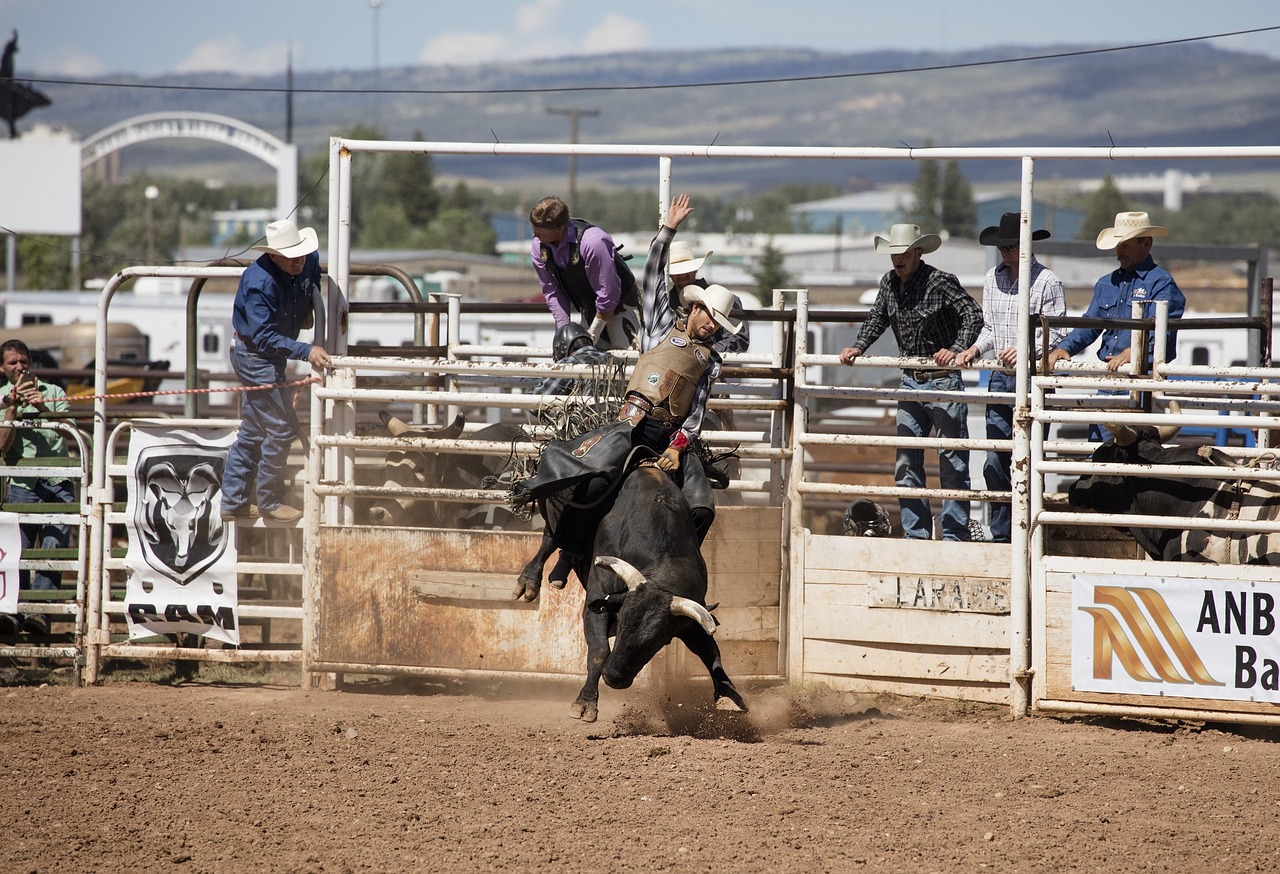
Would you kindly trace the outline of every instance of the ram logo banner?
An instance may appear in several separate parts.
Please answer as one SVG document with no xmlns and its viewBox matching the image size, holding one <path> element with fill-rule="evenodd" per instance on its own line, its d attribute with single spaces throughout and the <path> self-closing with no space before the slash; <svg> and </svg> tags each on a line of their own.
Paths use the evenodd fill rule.
<svg viewBox="0 0 1280 874">
<path fill-rule="evenodd" d="M 1280 703 L 1280 609 L 1274 588 L 1268 584 L 1245 581 L 1076 575 L 1073 584 L 1071 679 L 1075 691 Z"/>
<path fill-rule="evenodd" d="M 21 548 L 21 536 L 19 526 L 19 514 L 15 513 L 1 512 L 0 517 L 0 614 L 13 615 L 18 614 L 19 586 L 19 563 Z"/>
<path fill-rule="evenodd" d="M 231 644 L 238 644 L 236 557 L 234 526 L 224 526 L 220 516 L 221 480 L 227 452 L 234 440 L 235 432 L 227 429 L 190 430 L 156 429 L 135 426 L 130 437 L 127 523 L 129 542 L 127 557 L 126 611 L 131 640 L 158 634 L 200 634 Z"/>
</svg>

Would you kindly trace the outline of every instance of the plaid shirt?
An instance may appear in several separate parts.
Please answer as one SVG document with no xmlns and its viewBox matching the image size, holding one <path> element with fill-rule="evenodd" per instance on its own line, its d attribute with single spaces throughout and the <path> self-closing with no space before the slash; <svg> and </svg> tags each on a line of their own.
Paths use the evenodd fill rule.
<svg viewBox="0 0 1280 874">
<path fill-rule="evenodd" d="M 1010 270 L 1002 263 L 988 271 L 984 283 L 982 303 L 983 326 L 976 343 L 981 357 L 994 357 L 990 354 L 1017 345 L 1018 323 L 1018 270 Z M 1029 312 L 1033 317 L 1039 314 L 1054 316 L 1066 316 L 1065 294 L 1061 279 L 1032 256 L 1030 265 Z M 1060 343 L 1067 333 L 1066 328 L 1051 328 L 1050 332 L 1049 349 Z M 1043 328 L 1035 327 L 1035 351 L 1037 355 L 1043 347 Z"/>
<path fill-rule="evenodd" d="M 642 275 L 642 288 L 646 297 L 650 296 L 659 303 L 666 300 L 673 310 L 679 308 L 679 295 L 669 280 L 668 272 L 669 260 L 669 249 L 676 232 L 673 228 L 664 225 L 654 237 L 649 248 Z M 713 348 L 721 354 L 747 351 L 750 343 L 750 325 L 741 315 L 743 308 L 739 297 L 734 295 L 731 316 L 740 320 L 741 328 L 736 335 L 720 327 L 713 336 Z M 704 288 L 708 285 L 703 279 L 695 279 L 694 283 Z"/>
<path fill-rule="evenodd" d="M 977 303 L 960 284 L 956 276 L 921 262 L 908 279 L 904 288 L 892 270 L 884 275 L 875 301 L 853 346 L 865 352 L 882 334 L 887 327 L 892 327 L 902 356 L 930 357 L 943 348 L 959 353 L 973 345 L 982 327 L 982 311 Z"/>
</svg>

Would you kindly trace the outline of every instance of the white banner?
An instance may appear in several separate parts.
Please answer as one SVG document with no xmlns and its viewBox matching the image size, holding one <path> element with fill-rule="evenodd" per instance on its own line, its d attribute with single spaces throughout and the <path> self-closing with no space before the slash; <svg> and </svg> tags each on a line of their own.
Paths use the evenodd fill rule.
<svg viewBox="0 0 1280 874">
<path fill-rule="evenodd" d="M 1280 587 L 1246 581 L 1079 575 L 1073 581 L 1071 671 L 1073 690 L 1079 691 L 1280 703 Z"/>
<path fill-rule="evenodd" d="M 157 634 L 189 633 L 205 635 L 228 644 L 238 644 L 236 553 L 233 525 L 223 523 L 220 514 L 221 483 L 227 452 L 234 441 L 235 432 L 227 429 L 180 430 L 135 426 L 130 437 L 127 521 L 129 546 L 126 558 L 129 573 L 125 601 L 130 640 Z"/>
<path fill-rule="evenodd" d="M 21 533 L 19 527 L 19 513 L 0 512 L 0 614 L 17 615 L 19 596 L 19 564 L 21 549 Z"/>
</svg>

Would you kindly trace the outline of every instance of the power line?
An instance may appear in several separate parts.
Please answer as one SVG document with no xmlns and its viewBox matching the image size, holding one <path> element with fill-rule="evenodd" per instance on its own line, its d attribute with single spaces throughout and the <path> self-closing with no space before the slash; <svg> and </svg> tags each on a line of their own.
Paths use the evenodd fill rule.
<svg viewBox="0 0 1280 874">
<path fill-rule="evenodd" d="M 853 79 L 914 73 L 967 69 L 1087 56 L 1185 44 L 1276 31 L 1280 29 L 1278 25 L 1221 33 L 1153 42 L 986 60 L 858 72 L 683 83 L 621 85 L 582 85 L 550 87 L 464 89 L 381 89 L 295 88 L 292 92 L 306 94 L 395 95 L 469 95 L 586 92 L 614 92 L 672 90 Z M 23 81 L 42 84 L 131 89 L 231 93 L 281 93 L 289 89 L 280 87 L 192 85 L 114 82 L 52 78 L 24 77 Z"/>
</svg>

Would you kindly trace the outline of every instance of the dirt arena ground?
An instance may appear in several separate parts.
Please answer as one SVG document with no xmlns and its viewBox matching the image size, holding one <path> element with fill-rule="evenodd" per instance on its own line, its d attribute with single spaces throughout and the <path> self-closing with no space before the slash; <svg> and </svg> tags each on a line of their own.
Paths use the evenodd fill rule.
<svg viewBox="0 0 1280 874">
<path fill-rule="evenodd" d="M 603 691 L 600 722 L 588 726 L 566 717 L 573 688 L 369 680 L 336 692 L 209 680 L 204 672 L 189 683 L 111 682 L 97 689 L 23 682 L 0 689 L 0 793 L 7 823 L 0 831 L 0 870 L 13 872 L 136 871 L 772 871 L 1255 871 L 1279 867 L 1280 731 L 1124 720 L 1034 718 L 1013 721 L 1002 707 L 835 695 L 820 687 L 746 689 L 754 711 L 746 718 L 704 712 L 705 687 L 677 693 Z"/>
</svg>

